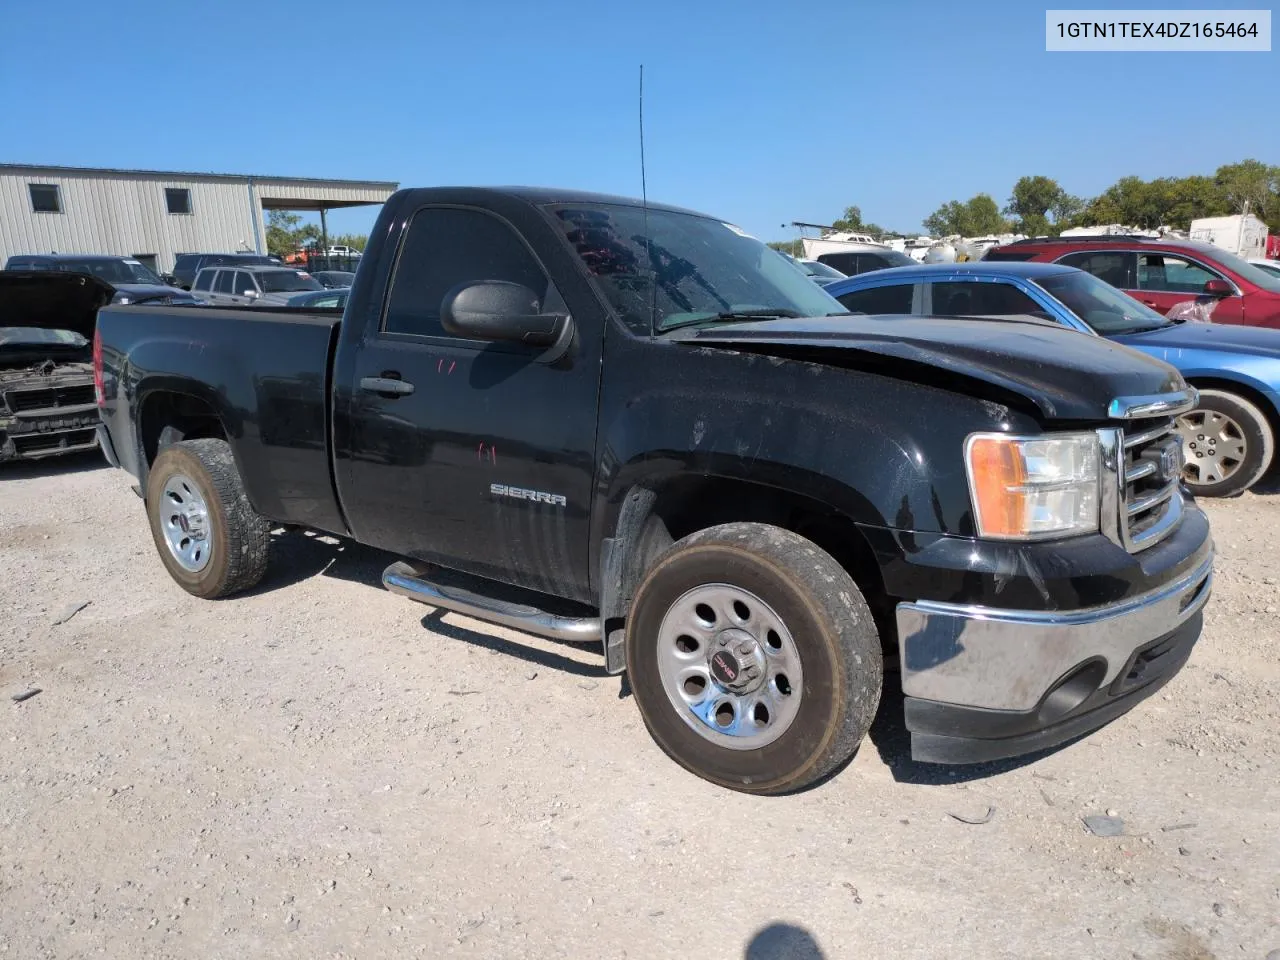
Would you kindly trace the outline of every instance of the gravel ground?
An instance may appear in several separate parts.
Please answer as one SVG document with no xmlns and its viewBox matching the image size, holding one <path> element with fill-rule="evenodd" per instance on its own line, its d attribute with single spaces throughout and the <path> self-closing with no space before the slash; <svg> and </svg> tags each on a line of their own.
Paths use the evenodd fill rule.
<svg viewBox="0 0 1280 960">
<path fill-rule="evenodd" d="M 1185 671 L 1158 695 L 1091 737 L 1031 762 L 946 769 L 911 763 L 894 696 L 853 764 L 829 783 L 793 798 L 754 798 L 715 788 L 682 771 L 651 743 L 620 679 L 604 676 L 597 653 L 439 614 L 379 589 L 386 554 L 297 532 L 279 537 L 267 581 L 253 594 L 218 603 L 192 599 L 170 581 L 156 558 L 130 478 L 91 459 L 0 471 L 0 953 L 18 957 L 324 958 L 389 956 L 720 957 L 1252 958 L 1280 949 L 1280 616 L 1280 495 L 1208 503 L 1221 556 L 1204 635 Z M 1081 817 L 1110 812 L 1124 820 L 1124 836 L 1103 839 L 1086 832 Z M 42 692 L 18 704 L 9 697 L 32 687 Z"/>
</svg>

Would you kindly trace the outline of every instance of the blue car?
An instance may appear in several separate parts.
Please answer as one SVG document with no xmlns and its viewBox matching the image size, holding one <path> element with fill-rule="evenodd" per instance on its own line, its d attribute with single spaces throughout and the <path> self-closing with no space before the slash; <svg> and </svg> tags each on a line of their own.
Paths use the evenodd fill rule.
<svg viewBox="0 0 1280 960">
<path fill-rule="evenodd" d="M 1236 325 L 1172 321 L 1093 276 L 1075 268 L 1035 262 L 982 262 L 907 266 L 870 272 L 827 285 L 824 289 L 852 312 L 953 317 L 1030 317 L 1059 324 L 1087 335 L 1100 335 L 1170 363 L 1201 392 L 1200 407 L 1178 419 L 1177 428 L 1183 440 L 1184 481 L 1196 495 L 1227 496 L 1247 490 L 1268 471 L 1280 425 L 1280 331 Z"/>
</svg>

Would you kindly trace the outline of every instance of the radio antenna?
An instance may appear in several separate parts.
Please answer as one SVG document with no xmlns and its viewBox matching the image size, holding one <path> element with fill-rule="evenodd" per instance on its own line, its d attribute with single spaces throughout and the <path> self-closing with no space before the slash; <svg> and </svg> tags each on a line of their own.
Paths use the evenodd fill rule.
<svg viewBox="0 0 1280 960">
<path fill-rule="evenodd" d="M 644 68 L 642 63 L 639 67 L 639 124 L 640 162 L 642 185 L 642 204 L 646 255 L 649 261 L 651 297 L 650 322 L 650 338 L 656 336 L 656 271 L 654 266 L 652 246 L 649 229 L 647 199 L 647 186 L 645 156 L 643 98 L 644 86 Z"/>
</svg>

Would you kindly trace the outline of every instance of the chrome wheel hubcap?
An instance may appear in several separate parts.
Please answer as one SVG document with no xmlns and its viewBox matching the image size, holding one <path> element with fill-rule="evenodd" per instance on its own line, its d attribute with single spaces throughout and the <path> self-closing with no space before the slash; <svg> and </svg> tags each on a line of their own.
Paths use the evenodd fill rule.
<svg viewBox="0 0 1280 960">
<path fill-rule="evenodd" d="M 1177 420 L 1177 431 L 1183 441 L 1184 463 L 1184 479 L 1191 485 L 1205 485 L 1218 483 L 1231 477 L 1240 469 L 1248 452 L 1247 441 L 1238 423 L 1221 412 L 1201 409 L 1186 414 Z"/>
<path fill-rule="evenodd" d="M 166 483 L 157 507 L 161 526 L 169 551 L 181 567 L 188 572 L 198 573 L 207 566 L 212 554 L 207 505 L 194 482 L 184 475 L 175 473 Z"/>
<path fill-rule="evenodd" d="M 763 747 L 780 737 L 794 721 L 799 709 L 804 685 L 800 657 L 789 629 L 769 606 L 752 592 L 727 584 L 705 584 L 687 592 L 670 607 L 659 626 L 658 665 L 664 689 L 677 714 L 702 737 L 728 749 L 747 750 Z"/>
</svg>

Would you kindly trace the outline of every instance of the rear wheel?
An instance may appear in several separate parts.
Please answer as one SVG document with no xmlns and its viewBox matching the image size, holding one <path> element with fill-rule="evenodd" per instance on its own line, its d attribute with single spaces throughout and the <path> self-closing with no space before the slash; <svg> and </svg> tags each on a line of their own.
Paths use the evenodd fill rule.
<svg viewBox="0 0 1280 960">
<path fill-rule="evenodd" d="M 1264 413 L 1254 404 L 1241 396 L 1225 391 L 1207 388 L 1200 390 L 1200 403 L 1196 409 L 1178 418 L 1177 430 L 1183 442 L 1184 482 L 1197 496 L 1222 497 L 1240 493 L 1252 486 L 1267 470 L 1272 460 L 1275 442 L 1273 430 Z"/>
<path fill-rule="evenodd" d="M 763 524 L 735 523 L 706 529 L 677 542 L 650 570 L 639 587 L 628 621 L 627 657 L 631 686 L 648 729 L 665 752 L 692 772 L 715 783 L 746 792 L 774 794 L 798 790 L 830 774 L 853 755 L 872 722 L 881 692 L 883 665 L 879 638 L 867 603 L 850 577 L 829 554 L 795 533 Z"/>
<path fill-rule="evenodd" d="M 189 593 L 204 598 L 217 598 L 255 586 L 266 571 L 270 525 L 250 506 L 228 444 L 216 438 L 175 442 L 163 448 L 152 465 L 147 482 L 146 506 L 155 545 L 162 561 L 172 578 Z"/>
</svg>

